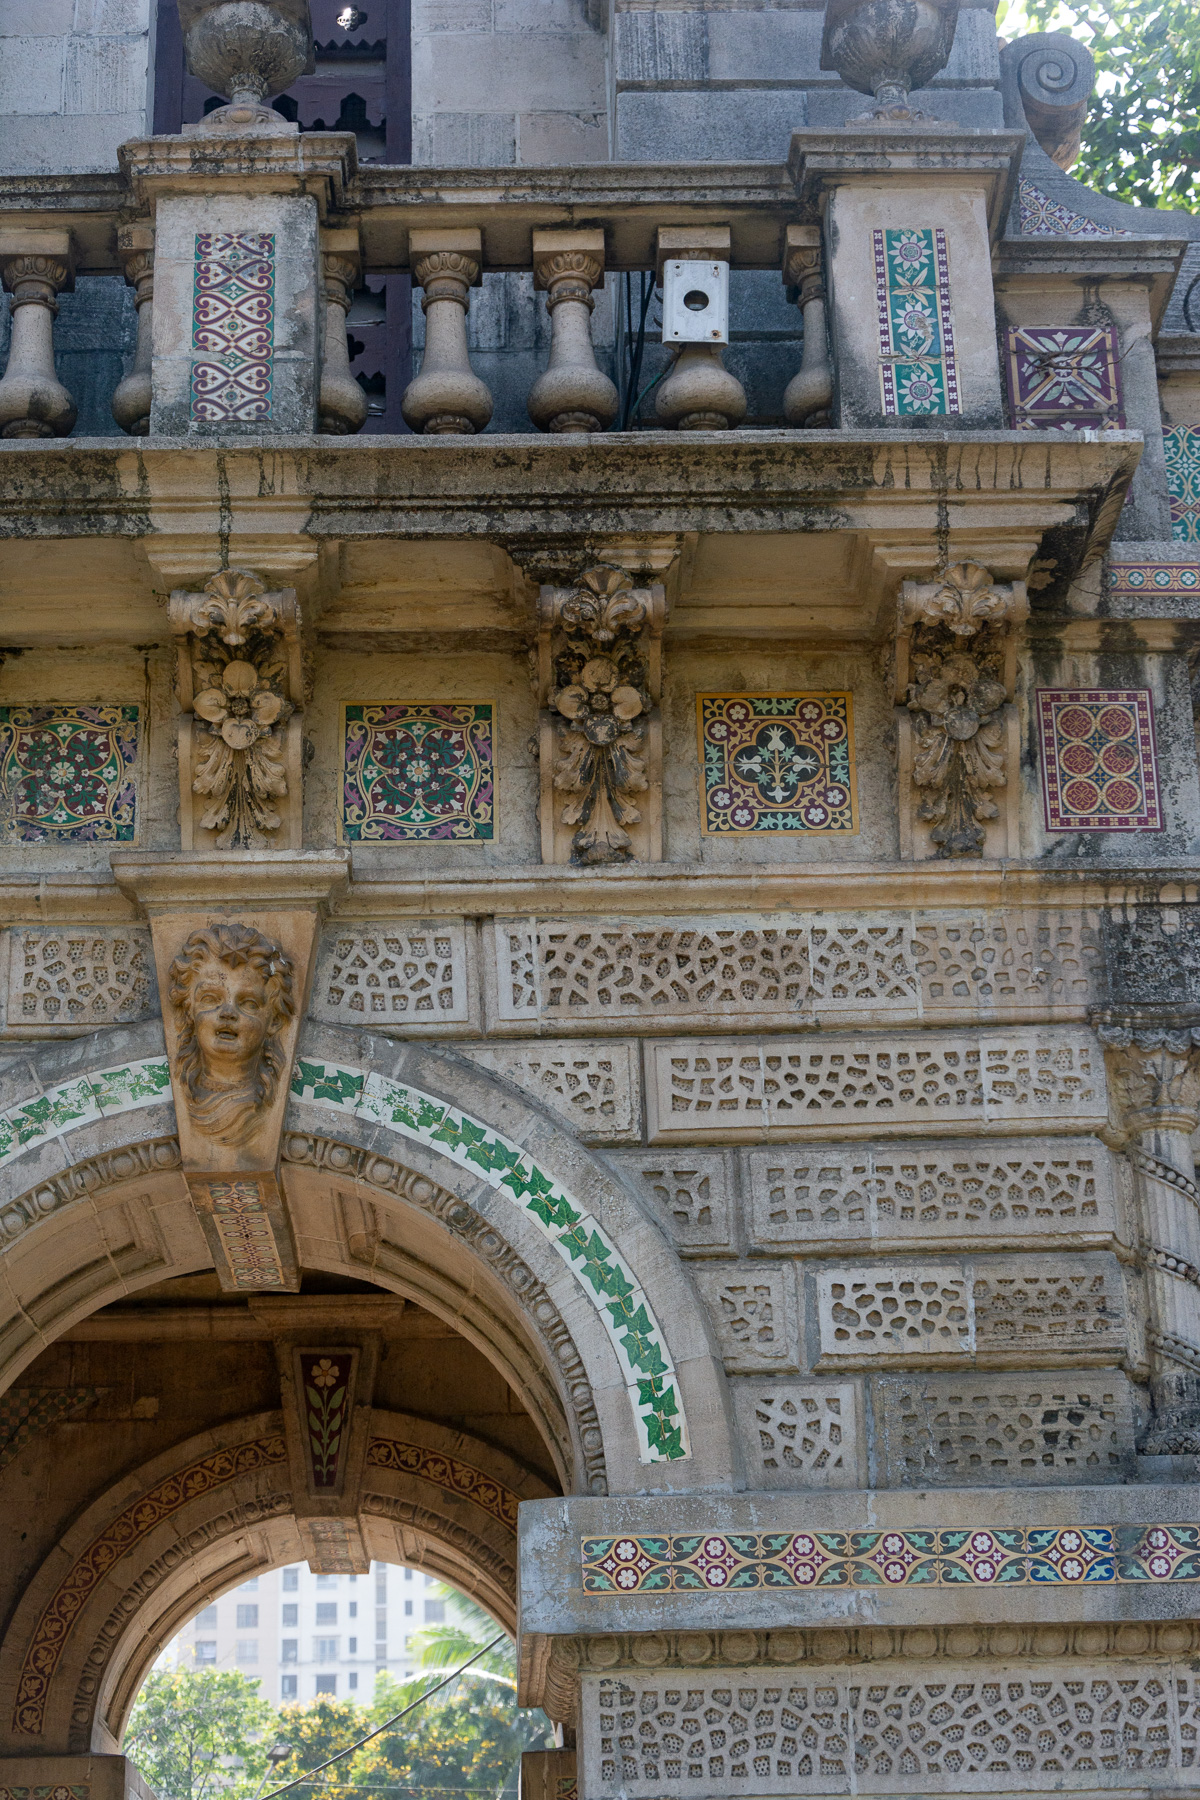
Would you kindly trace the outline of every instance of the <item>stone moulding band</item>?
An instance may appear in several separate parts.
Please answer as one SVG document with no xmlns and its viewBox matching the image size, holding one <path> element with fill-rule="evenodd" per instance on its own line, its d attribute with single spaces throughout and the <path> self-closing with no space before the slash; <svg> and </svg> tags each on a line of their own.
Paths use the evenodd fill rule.
<svg viewBox="0 0 1200 1800">
<path fill-rule="evenodd" d="M 638 1593 L 821 1588 L 958 1587 L 1200 1582 L 1200 1524 L 1094 1526 L 1069 1524 L 1034 1528 L 961 1527 L 897 1531 L 717 1533 L 583 1538 L 581 1544 L 584 1593 L 620 1597 Z"/>
<path fill-rule="evenodd" d="M 287 1463 L 287 1448 L 282 1436 L 270 1436 L 231 1449 L 214 1452 L 171 1474 L 133 1502 L 82 1550 L 45 1607 L 32 1633 L 19 1680 L 12 1721 L 13 1732 L 34 1737 L 42 1733 L 51 1683 L 71 1631 L 90 1598 L 116 1561 L 184 1506 L 210 1492 L 261 1468 Z"/>
<path fill-rule="evenodd" d="M 569 1268 L 597 1314 L 620 1362 L 637 1429 L 641 1462 L 680 1460 L 690 1455 L 685 1414 L 678 1395 L 677 1379 L 662 1330 L 637 1279 L 599 1223 L 524 1151 L 497 1132 L 422 1091 L 363 1070 L 299 1058 L 290 1090 L 294 1098 L 331 1113 L 355 1116 L 448 1157 L 475 1176 L 483 1178 L 537 1226 Z"/>
</svg>

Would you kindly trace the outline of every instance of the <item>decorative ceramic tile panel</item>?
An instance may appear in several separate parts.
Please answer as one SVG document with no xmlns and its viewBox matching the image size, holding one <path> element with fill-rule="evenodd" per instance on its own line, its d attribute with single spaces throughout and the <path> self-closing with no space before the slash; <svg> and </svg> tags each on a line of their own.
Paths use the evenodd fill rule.
<svg viewBox="0 0 1200 1800">
<path fill-rule="evenodd" d="M 858 830 L 851 695 L 831 693 L 697 695 L 699 746 L 703 785 L 701 829 L 714 835 L 854 833 Z"/>
<path fill-rule="evenodd" d="M 1019 230 L 1022 235 L 1110 238 L 1124 238 L 1131 235 L 1127 231 L 1100 223 L 1075 212 L 1060 201 L 1054 201 L 1029 179 L 1021 178 L 1019 185 Z"/>
<path fill-rule="evenodd" d="M 907 1794 L 921 1795 L 1180 1792 L 1193 1759 L 1194 1679 L 1184 1664 L 1076 1658 L 1029 1667 L 971 1661 L 948 1671 L 914 1664 L 900 1672 L 876 1665 L 631 1670 L 584 1678 L 581 1743 L 585 1793 L 642 1800 L 708 1800 L 714 1795 L 769 1797 Z"/>
<path fill-rule="evenodd" d="M 961 412 L 950 290 L 947 235 L 942 227 L 874 229 L 873 246 L 878 316 L 882 412 L 888 416 L 955 414 Z"/>
<path fill-rule="evenodd" d="M 118 1560 L 190 1502 L 266 1467 L 287 1464 L 287 1449 L 282 1436 L 270 1436 L 231 1448 L 214 1451 L 177 1470 L 137 1497 L 79 1554 L 51 1596 L 33 1630 L 19 1678 L 11 1726 L 17 1735 L 41 1735 L 54 1675 L 74 1625 L 88 1597 L 103 1583 Z"/>
<path fill-rule="evenodd" d="M 193 1194 L 202 1181 L 206 1194 L 206 1209 L 210 1208 L 214 1227 L 227 1262 L 232 1283 L 237 1288 L 249 1290 L 286 1290 L 289 1285 L 272 1225 L 269 1202 L 262 1182 L 252 1177 L 231 1177 L 224 1179 L 201 1177 L 191 1183 Z"/>
<path fill-rule="evenodd" d="M 313 1493 L 332 1493 L 337 1490 L 348 1447 L 353 1398 L 353 1390 L 358 1352 L 352 1349 L 332 1349 L 323 1351 L 297 1351 L 296 1356 L 298 1383 L 301 1393 L 300 1404 L 308 1463 L 307 1473 Z"/>
<path fill-rule="evenodd" d="M 312 1008 L 313 1015 L 339 1023 L 376 1028 L 386 1026 L 441 1026 L 471 1019 L 465 924 L 461 918 L 425 921 L 394 920 L 376 925 L 342 927 L 327 932 L 323 940 L 314 985 Z"/>
<path fill-rule="evenodd" d="M 51 1032 L 84 1031 L 147 1017 L 156 1010 L 156 981 L 148 931 L 137 925 L 121 927 L 16 928 L 11 933 L 6 1023 L 9 1031 L 25 1029 L 40 1036 Z"/>
<path fill-rule="evenodd" d="M 858 1486 L 858 1401 L 854 1383 L 782 1382 L 761 1378 L 733 1384 L 734 1408 L 741 1432 L 750 1488 L 852 1488 Z"/>
<path fill-rule="evenodd" d="M 888 1486 L 1058 1484 L 1130 1479 L 1135 1458 L 1135 1421 L 1132 1386 L 1123 1374 L 1113 1369 L 1075 1375 L 1059 1370 L 1046 1372 L 922 1374 L 876 1378 L 875 1405 Z"/>
<path fill-rule="evenodd" d="M 515 1533 L 518 1520 L 519 1496 L 491 1476 L 459 1458 L 432 1449 L 426 1446 L 388 1438 L 372 1438 L 368 1445 L 366 1460 L 369 1466 L 394 1470 L 414 1475 L 450 1493 L 467 1498 Z"/>
<path fill-rule="evenodd" d="M 15 706 L 0 706 L 0 841 L 32 843 L 91 842 L 133 842 L 136 834 L 136 772 L 140 714 L 137 706 Z"/>
<path fill-rule="evenodd" d="M 858 1138 L 885 1125 L 890 1134 L 960 1135 L 978 1131 L 984 1122 L 998 1130 L 1020 1131 L 1028 1120 L 1059 1131 L 1085 1128 L 1108 1117 L 1102 1057 L 1092 1036 L 1064 1027 L 953 1034 L 932 1031 L 857 1041 L 816 1034 L 812 1038 L 651 1040 L 645 1044 L 649 1141 L 653 1143 L 726 1141 L 792 1136 Z"/>
<path fill-rule="evenodd" d="M 36 1386 L 11 1388 L 0 1399 L 0 1470 L 6 1467 L 26 1444 L 63 1421 L 76 1418 L 95 1404 L 104 1390 L 90 1386 L 58 1387 Z"/>
<path fill-rule="evenodd" d="M 1200 427 L 1184 425 L 1163 431 L 1171 522 L 1171 534 L 1174 539 L 1191 543 L 1200 543 Z"/>
<path fill-rule="evenodd" d="M 263 421 L 272 416 L 275 288 L 275 238 L 273 234 L 227 233 L 198 233 L 195 238 L 190 419 L 199 423 L 241 423 Z"/>
<path fill-rule="evenodd" d="M 1200 563 L 1114 563 L 1109 568 L 1107 580 L 1110 594 L 1195 595 L 1200 592 Z"/>
<path fill-rule="evenodd" d="M 540 1040 L 532 1043 L 463 1045 L 461 1053 L 474 1063 L 516 1083 L 565 1121 L 586 1142 L 627 1142 L 641 1137 L 641 1098 L 636 1045 L 628 1041 Z"/>
<path fill-rule="evenodd" d="M 1014 429 L 1041 430 L 1113 430 L 1125 427 L 1118 335 L 1114 327 L 1023 326 L 1007 328 L 1005 367 L 1011 419 Z"/>
<path fill-rule="evenodd" d="M 1115 831 L 1163 829 L 1156 761 L 1152 698 L 1149 690 L 1086 690 L 1038 689 L 1037 694 L 1045 819 L 1047 831 Z"/>
<path fill-rule="evenodd" d="M 850 1241 L 885 1243 L 906 1239 L 931 1246 L 940 1239 L 960 1250 L 974 1244 L 999 1246 L 1047 1238 L 1112 1238 L 1118 1229 L 1110 1152 L 1095 1139 L 1021 1143 L 1017 1141 L 915 1145 L 903 1149 L 893 1145 L 797 1145 L 748 1155 L 750 1242 L 776 1252 L 784 1248 L 806 1251 Z"/>
<path fill-rule="evenodd" d="M 343 842 L 485 842 L 494 838 L 495 794 L 492 706 L 486 703 L 429 703 L 347 705 L 345 709 L 344 766 L 341 836 Z"/>
<path fill-rule="evenodd" d="M 298 1058 L 291 1086 L 292 1097 L 320 1110 L 359 1117 L 454 1161 L 477 1180 L 482 1178 L 543 1234 L 575 1278 L 612 1343 L 626 1381 L 643 1461 L 674 1460 L 689 1456 L 686 1422 L 666 1341 L 645 1294 L 603 1227 L 518 1145 L 450 1105 L 412 1087 L 363 1070 Z"/>
<path fill-rule="evenodd" d="M 667 1591 L 701 1593 L 723 1590 L 923 1586 L 937 1587 L 1200 1582 L 1200 1523 L 1088 1525 L 1069 1518 L 1059 1527 L 995 1527 L 985 1518 L 952 1528 L 917 1528 L 908 1530 L 711 1532 L 581 1539 L 584 1593 L 616 1596 Z"/>
</svg>

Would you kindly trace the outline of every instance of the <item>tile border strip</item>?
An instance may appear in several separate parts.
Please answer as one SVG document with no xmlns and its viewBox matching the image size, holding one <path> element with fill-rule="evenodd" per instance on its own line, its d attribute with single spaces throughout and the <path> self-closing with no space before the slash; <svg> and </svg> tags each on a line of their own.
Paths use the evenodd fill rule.
<svg viewBox="0 0 1200 1800">
<path fill-rule="evenodd" d="M 142 1107 L 172 1100 L 169 1066 L 165 1056 L 137 1060 L 73 1078 L 19 1102 L 0 1112 L 0 1169 L 17 1160 L 26 1151 L 83 1126 Z"/>
<path fill-rule="evenodd" d="M 625 1598 L 635 1593 L 791 1590 L 818 1588 L 960 1587 L 1200 1582 L 1200 1524 L 1094 1526 L 1068 1523 L 1061 1526 L 1019 1528 L 976 1526 L 885 1531 L 791 1531 L 591 1537 L 580 1539 L 584 1594 Z"/>
<path fill-rule="evenodd" d="M 637 1279 L 597 1220 L 521 1149 L 496 1131 L 431 1095 L 373 1072 L 303 1057 L 296 1061 L 291 1087 L 292 1097 L 325 1111 L 359 1118 L 448 1157 L 499 1192 L 542 1232 L 577 1280 L 613 1346 L 622 1369 L 638 1433 L 641 1462 L 682 1460 L 690 1455 L 685 1414 L 678 1393 L 678 1380 L 662 1330 Z"/>
</svg>

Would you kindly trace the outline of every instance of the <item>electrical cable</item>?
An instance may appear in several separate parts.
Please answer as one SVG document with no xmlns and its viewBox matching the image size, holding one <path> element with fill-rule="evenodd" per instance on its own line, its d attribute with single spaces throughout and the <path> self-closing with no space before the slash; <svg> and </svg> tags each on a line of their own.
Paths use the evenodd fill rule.
<svg viewBox="0 0 1200 1800">
<path fill-rule="evenodd" d="M 313 1777 L 347 1757 L 397 1723 L 404 1717 L 422 1705 L 429 1698 L 454 1681 L 476 1662 L 507 1639 L 507 1634 L 501 1633 L 478 1651 L 466 1662 L 395 1715 L 351 1745 L 282 1787 L 270 1791 L 262 1800 L 275 1800 L 300 1786 L 311 1784 Z"/>
</svg>

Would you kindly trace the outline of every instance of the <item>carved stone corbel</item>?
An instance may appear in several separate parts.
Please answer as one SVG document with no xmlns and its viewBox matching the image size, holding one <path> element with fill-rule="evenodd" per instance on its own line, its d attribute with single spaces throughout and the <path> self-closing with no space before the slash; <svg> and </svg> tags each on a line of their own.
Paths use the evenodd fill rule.
<svg viewBox="0 0 1200 1800">
<path fill-rule="evenodd" d="M 1200 1200 L 1190 1142 L 1200 1120 L 1200 1009 L 1150 1007 L 1097 1009 L 1092 1018 L 1106 1050 L 1106 1065 L 1118 1126 L 1126 1136 L 1126 1151 L 1133 1173 L 1147 1303 L 1153 1415 L 1139 1448 L 1143 1455 L 1200 1455 Z"/>
<path fill-rule="evenodd" d="M 299 849 L 302 841 L 302 705 L 305 698 L 299 609 L 294 589 L 267 592 L 263 582 L 249 570 L 227 569 L 211 577 L 201 593 L 178 589 L 170 595 L 169 618 L 177 640 L 176 690 L 183 712 L 179 734 L 181 849 Z"/>
<path fill-rule="evenodd" d="M 1016 853 L 1016 783 L 1008 780 L 1019 754 L 1014 695 L 1018 638 L 1015 628 L 1029 616 L 1025 582 L 1000 583 L 983 565 L 969 561 L 950 566 L 933 581 L 904 581 L 899 596 L 895 694 L 900 713 L 901 855 L 918 856 L 912 817 L 929 826 L 928 839 L 937 858 Z"/>
<path fill-rule="evenodd" d="M 662 635 L 667 610 L 664 586 L 635 587 L 631 574 L 619 567 L 602 565 L 588 569 L 572 587 L 543 586 L 540 591 L 537 680 L 540 710 L 541 828 L 543 862 L 593 865 L 660 860 L 662 856 L 662 742 L 661 723 Z"/>
</svg>

